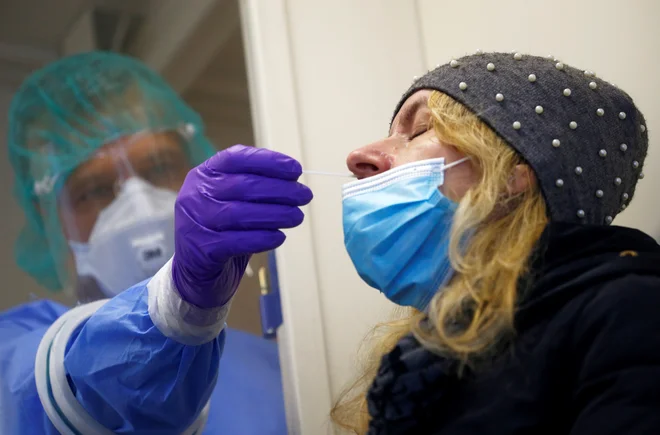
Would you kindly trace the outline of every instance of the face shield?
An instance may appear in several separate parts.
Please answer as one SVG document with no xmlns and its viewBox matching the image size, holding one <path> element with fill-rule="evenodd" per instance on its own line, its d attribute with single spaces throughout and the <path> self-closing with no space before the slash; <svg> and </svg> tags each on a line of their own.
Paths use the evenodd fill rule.
<svg viewBox="0 0 660 435">
<path fill-rule="evenodd" d="M 55 200 L 62 232 L 70 249 L 75 270 L 65 271 L 76 275 L 78 295 L 90 298 L 97 288 L 106 296 L 111 296 L 153 275 L 174 253 L 174 224 L 173 217 L 176 194 L 191 166 L 186 156 L 182 137 L 173 132 L 161 133 L 143 132 L 107 145 L 69 174 Z M 62 281 L 72 282 L 71 276 L 61 276 Z"/>
<path fill-rule="evenodd" d="M 203 134 L 201 121 L 158 76 L 138 62 L 118 55 L 105 53 L 89 53 L 62 60 L 28 80 L 14 99 L 10 113 L 10 156 L 16 175 L 15 194 L 26 213 L 26 225 L 16 244 L 16 258 L 19 265 L 47 288 L 75 290 L 79 299 L 84 302 L 113 295 L 153 275 L 173 254 L 173 216 L 176 194 L 189 170 L 215 152 Z"/>
</svg>

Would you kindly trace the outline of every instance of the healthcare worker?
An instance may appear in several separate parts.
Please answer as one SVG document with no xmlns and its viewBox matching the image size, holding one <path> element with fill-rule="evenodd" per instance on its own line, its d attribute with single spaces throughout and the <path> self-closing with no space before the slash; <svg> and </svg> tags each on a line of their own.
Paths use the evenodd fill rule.
<svg viewBox="0 0 660 435">
<path fill-rule="evenodd" d="M 47 300 L 26 303 L 0 314 L 0 434 L 14 434 L 286 434 L 282 389 L 276 344 L 225 327 L 232 299 L 252 254 L 277 248 L 286 239 L 280 229 L 295 227 L 304 220 L 300 207 L 312 199 L 311 191 L 296 181 L 302 172 L 298 162 L 268 150 L 237 146 L 216 154 L 204 134 L 202 121 L 159 76 L 134 59 L 111 53 L 95 52 L 64 58 L 31 75 L 14 96 L 9 113 L 9 156 L 15 172 L 15 194 L 26 215 L 26 224 L 16 244 L 17 264 L 44 286 L 53 290 L 73 288 L 82 304 L 72 309 Z"/>
<path fill-rule="evenodd" d="M 361 179 L 344 187 L 343 212 L 346 249 L 361 277 L 395 303 L 414 308 L 410 317 L 380 329 L 364 375 L 333 410 L 334 422 L 359 434 L 511 435 L 516 434 L 625 435 L 660 435 L 660 245 L 641 231 L 612 225 L 614 218 L 629 205 L 643 170 L 649 142 L 649 128 L 629 95 L 591 72 L 570 67 L 560 60 L 515 53 L 478 53 L 442 65 L 415 81 L 397 105 L 388 137 L 352 152 L 348 159 L 349 167 Z"/>
</svg>

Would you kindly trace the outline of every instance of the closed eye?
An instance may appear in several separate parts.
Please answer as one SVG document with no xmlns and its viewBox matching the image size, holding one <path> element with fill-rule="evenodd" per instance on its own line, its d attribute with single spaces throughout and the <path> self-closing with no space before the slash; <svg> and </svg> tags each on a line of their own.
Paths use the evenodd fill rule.
<svg viewBox="0 0 660 435">
<path fill-rule="evenodd" d="M 428 131 L 428 129 L 423 129 L 425 130 L 421 130 L 415 133 L 411 136 L 410 140 L 412 140 L 422 135 Z"/>
</svg>

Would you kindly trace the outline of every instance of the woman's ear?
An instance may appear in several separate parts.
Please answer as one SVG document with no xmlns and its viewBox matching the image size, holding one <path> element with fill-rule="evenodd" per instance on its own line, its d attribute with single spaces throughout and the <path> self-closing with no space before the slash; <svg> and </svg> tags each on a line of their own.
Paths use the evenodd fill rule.
<svg viewBox="0 0 660 435">
<path fill-rule="evenodd" d="M 537 182 L 535 174 L 531 168 L 526 164 L 517 164 L 515 167 L 508 183 L 508 193 L 511 195 L 517 195 L 522 193 L 531 188 Z"/>
</svg>

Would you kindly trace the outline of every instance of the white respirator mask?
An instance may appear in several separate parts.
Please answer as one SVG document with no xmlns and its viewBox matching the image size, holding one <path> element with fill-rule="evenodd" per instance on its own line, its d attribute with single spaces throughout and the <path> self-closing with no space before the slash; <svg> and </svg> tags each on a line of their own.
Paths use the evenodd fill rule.
<svg viewBox="0 0 660 435">
<path fill-rule="evenodd" d="M 177 193 L 170 190 L 156 187 L 139 178 L 133 177 L 124 182 L 118 195 L 109 205 L 100 212 L 87 243 L 69 241 L 69 245 L 73 253 L 78 277 L 88 276 L 94 278 L 103 292 L 109 297 L 115 296 L 130 287 L 154 275 L 174 255 L 174 209 Z"/>
</svg>

